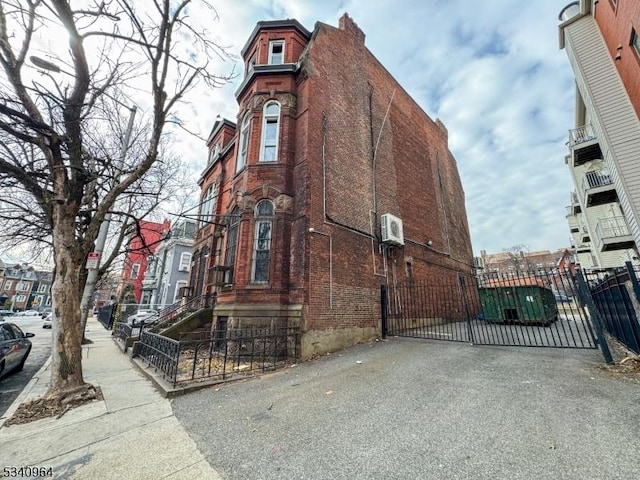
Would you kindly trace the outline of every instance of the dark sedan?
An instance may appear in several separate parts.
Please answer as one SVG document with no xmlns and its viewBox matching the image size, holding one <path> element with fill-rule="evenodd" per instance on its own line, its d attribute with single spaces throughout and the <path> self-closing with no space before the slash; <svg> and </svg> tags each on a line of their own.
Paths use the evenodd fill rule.
<svg viewBox="0 0 640 480">
<path fill-rule="evenodd" d="M 32 346 L 31 342 L 28 338 L 33 337 L 34 333 L 25 333 L 16 325 L 12 323 L 0 323 L 0 377 L 1 377 L 13 371 L 21 371 L 31 350 Z"/>
</svg>

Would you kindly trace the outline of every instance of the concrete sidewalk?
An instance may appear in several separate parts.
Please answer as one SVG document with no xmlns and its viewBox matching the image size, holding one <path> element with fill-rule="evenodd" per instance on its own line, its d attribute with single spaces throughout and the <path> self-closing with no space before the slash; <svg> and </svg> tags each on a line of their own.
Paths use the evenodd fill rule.
<svg viewBox="0 0 640 480">
<path fill-rule="evenodd" d="M 121 352 L 112 340 L 110 331 L 106 331 L 95 319 L 89 318 L 86 336 L 94 342 L 83 347 L 83 369 L 85 381 L 101 387 L 104 400 L 70 410 L 59 419 L 49 418 L 22 425 L 2 426 L 0 432 L 0 467 L 11 466 L 52 467 L 53 478 L 66 479 L 220 479 L 219 475 L 211 468 L 192 440 L 173 415 L 169 401 L 163 398 Z M 11 416 L 19 404 L 43 395 L 50 381 L 50 362 L 47 362 L 31 381 L 7 412 L 7 418 Z"/>
</svg>

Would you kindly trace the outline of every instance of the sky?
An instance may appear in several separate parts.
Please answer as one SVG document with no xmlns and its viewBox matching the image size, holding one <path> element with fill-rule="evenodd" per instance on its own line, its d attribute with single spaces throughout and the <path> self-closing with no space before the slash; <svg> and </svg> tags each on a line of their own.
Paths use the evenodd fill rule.
<svg viewBox="0 0 640 480">
<path fill-rule="evenodd" d="M 569 0 L 537 0 L 533 2 L 515 2 L 511 0 L 396 0 L 216 0 L 214 4 L 220 19 L 208 25 L 212 35 L 238 57 L 237 71 L 242 71 L 239 54 L 257 21 L 295 18 L 311 31 L 317 21 L 336 26 L 341 15 L 346 11 L 366 34 L 366 46 L 433 120 L 440 118 L 449 130 L 449 147 L 456 159 L 466 197 L 466 205 L 474 254 L 498 252 L 516 245 L 526 245 L 531 251 L 552 250 L 570 246 L 570 236 L 565 217 L 572 185 L 569 170 L 564 163 L 569 129 L 573 127 L 574 83 L 568 59 L 558 44 L 558 14 Z M 189 108 L 206 137 L 218 114 L 235 121 L 237 114 L 234 92 L 243 78 L 239 77 L 221 89 L 208 92 Z M 206 147 L 196 142 L 187 159 L 201 173 L 206 163 Z M 233 63 L 228 61 L 218 67 L 226 72 Z"/>
<path fill-rule="evenodd" d="M 539 0 L 527 2 L 508 0 L 314 0 L 209 0 L 218 13 L 192 6 L 189 18 L 195 27 L 206 28 L 211 39 L 226 47 L 232 58 L 211 58 L 210 69 L 221 74 L 244 71 L 240 52 L 258 21 L 295 18 L 311 31 L 317 21 L 337 26 L 339 17 L 347 12 L 365 33 L 367 47 L 432 119 L 441 119 L 449 131 L 449 147 L 456 159 L 466 197 L 466 206 L 474 255 L 497 252 L 522 244 L 531 251 L 563 248 L 570 246 L 570 236 L 565 217 L 572 185 L 569 170 L 564 163 L 569 129 L 573 127 L 574 86 L 572 72 L 565 52 L 558 49 L 558 14 L 570 0 Z M 238 109 L 234 94 L 243 77 L 238 74 L 232 82 L 218 89 L 200 88 L 192 91 L 178 113 L 190 131 L 198 133 L 201 139 L 179 130 L 174 133 L 174 149 L 188 165 L 194 177 L 194 190 L 207 161 L 207 149 L 203 139 L 207 137 L 218 115 L 236 122 Z M 46 31 L 42 51 L 68 52 L 64 35 Z M 139 102 L 141 119 L 148 108 Z M 137 0 L 142 6 L 150 0 Z"/>
</svg>

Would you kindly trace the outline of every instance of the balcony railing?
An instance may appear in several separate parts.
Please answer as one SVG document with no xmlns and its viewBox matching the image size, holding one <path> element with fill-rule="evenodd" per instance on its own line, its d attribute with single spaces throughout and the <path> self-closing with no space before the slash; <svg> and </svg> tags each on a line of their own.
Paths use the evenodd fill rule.
<svg viewBox="0 0 640 480">
<path fill-rule="evenodd" d="M 597 226 L 596 230 L 599 238 L 605 238 L 620 237 L 630 235 L 629 229 L 625 219 L 622 215 L 617 217 L 605 218 L 598 220 Z"/>
<path fill-rule="evenodd" d="M 596 172 L 587 172 L 584 177 L 582 183 L 582 187 L 585 191 L 589 189 L 594 188 L 600 187 L 612 184 L 612 180 L 609 175 Z"/>
<path fill-rule="evenodd" d="M 591 125 L 588 124 L 583 126 L 569 131 L 569 145 L 572 146 L 596 139 L 595 134 Z"/>
</svg>

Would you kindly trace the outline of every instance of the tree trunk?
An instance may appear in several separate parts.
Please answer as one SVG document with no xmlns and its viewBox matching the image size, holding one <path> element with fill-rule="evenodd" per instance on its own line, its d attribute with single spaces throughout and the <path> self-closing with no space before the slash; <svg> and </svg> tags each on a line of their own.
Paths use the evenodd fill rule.
<svg viewBox="0 0 640 480">
<path fill-rule="evenodd" d="M 83 262 L 79 259 L 74 237 L 74 223 L 75 217 L 66 210 L 64 206 L 54 206 L 53 238 L 55 257 L 55 277 L 52 289 L 53 310 L 55 317 L 53 324 L 52 364 L 51 369 L 52 374 L 50 388 L 46 396 L 64 396 L 65 392 L 85 385 L 83 378 L 81 359 L 82 355 L 81 344 L 83 334 L 80 319 L 80 271 Z"/>
</svg>

